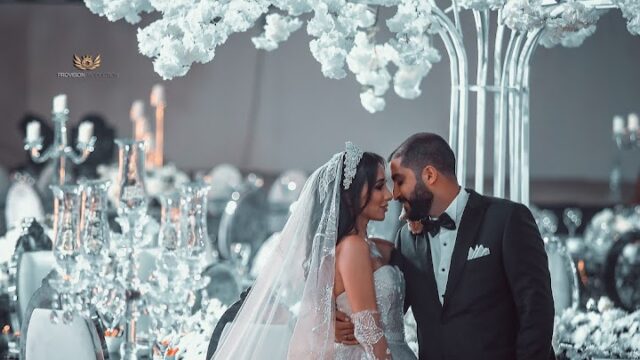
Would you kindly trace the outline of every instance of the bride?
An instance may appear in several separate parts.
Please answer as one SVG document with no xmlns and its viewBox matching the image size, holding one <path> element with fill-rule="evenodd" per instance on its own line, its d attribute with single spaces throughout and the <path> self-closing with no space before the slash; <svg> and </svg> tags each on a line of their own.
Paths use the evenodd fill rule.
<svg viewBox="0 0 640 360">
<path fill-rule="evenodd" d="M 213 359 L 389 359 L 411 360 L 416 358 L 405 341 L 403 319 L 404 285 L 402 274 L 397 268 L 388 264 L 392 245 L 380 240 L 369 239 L 366 232 L 368 221 L 384 219 L 391 195 L 386 185 L 384 161 L 379 155 L 362 151 L 348 141 L 345 151 L 336 154 L 326 163 L 314 172 L 306 183 L 296 205 L 281 234 L 279 243 L 269 262 L 257 279 L 235 319 L 226 329 Z M 334 342 L 334 321 L 337 311 L 347 314 L 353 324 L 355 338 L 351 346 Z"/>
</svg>

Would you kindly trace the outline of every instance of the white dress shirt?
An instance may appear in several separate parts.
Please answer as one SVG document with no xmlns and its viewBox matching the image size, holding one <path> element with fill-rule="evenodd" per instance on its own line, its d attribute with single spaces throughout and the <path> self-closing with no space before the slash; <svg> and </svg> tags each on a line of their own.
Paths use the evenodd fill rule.
<svg viewBox="0 0 640 360">
<path fill-rule="evenodd" d="M 451 262 L 453 252 L 461 219 L 469 197 L 469 193 L 465 190 L 461 188 L 456 196 L 445 211 L 451 218 L 455 222 L 456 228 L 451 230 L 441 227 L 439 233 L 433 237 L 429 234 L 426 234 L 429 238 L 433 268 L 439 296 L 439 301 L 444 304 L 444 298 Z"/>
</svg>

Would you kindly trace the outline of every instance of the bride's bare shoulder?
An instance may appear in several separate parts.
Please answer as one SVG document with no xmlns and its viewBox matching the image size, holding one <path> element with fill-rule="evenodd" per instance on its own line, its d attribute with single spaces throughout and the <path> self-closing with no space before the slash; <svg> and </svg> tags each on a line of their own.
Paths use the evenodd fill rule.
<svg viewBox="0 0 640 360">
<path fill-rule="evenodd" d="M 358 256 L 364 254 L 368 256 L 369 252 L 368 246 L 363 236 L 355 235 L 347 235 L 340 240 L 336 247 L 336 256 L 340 256 L 340 255 L 349 257 L 354 256 Z"/>
</svg>

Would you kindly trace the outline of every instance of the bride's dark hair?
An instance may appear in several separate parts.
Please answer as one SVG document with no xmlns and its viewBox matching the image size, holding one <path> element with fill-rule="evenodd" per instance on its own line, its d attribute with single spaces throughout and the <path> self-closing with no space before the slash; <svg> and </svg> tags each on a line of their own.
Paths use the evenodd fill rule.
<svg viewBox="0 0 640 360">
<path fill-rule="evenodd" d="M 375 185 L 379 166 L 385 164 L 384 159 L 377 154 L 370 152 L 364 152 L 362 158 L 358 164 L 356 173 L 348 190 L 341 187 L 339 217 L 338 224 L 337 242 L 340 242 L 342 238 L 356 231 L 356 220 L 368 203 L 370 199 L 372 191 Z M 363 203 L 361 198 L 362 190 L 367 185 L 367 197 Z M 342 176 L 340 181 L 342 187 L 344 177 L 344 163 L 343 166 Z"/>
</svg>

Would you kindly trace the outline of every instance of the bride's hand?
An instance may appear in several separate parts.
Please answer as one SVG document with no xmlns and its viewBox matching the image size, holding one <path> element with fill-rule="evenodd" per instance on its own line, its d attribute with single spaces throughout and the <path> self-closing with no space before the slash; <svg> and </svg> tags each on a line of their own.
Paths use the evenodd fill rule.
<svg viewBox="0 0 640 360">
<path fill-rule="evenodd" d="M 336 310 L 335 333 L 335 341 L 342 344 L 347 345 L 356 345 L 359 343 L 355 340 L 354 331 L 354 326 L 346 314 L 340 311 Z"/>
</svg>

